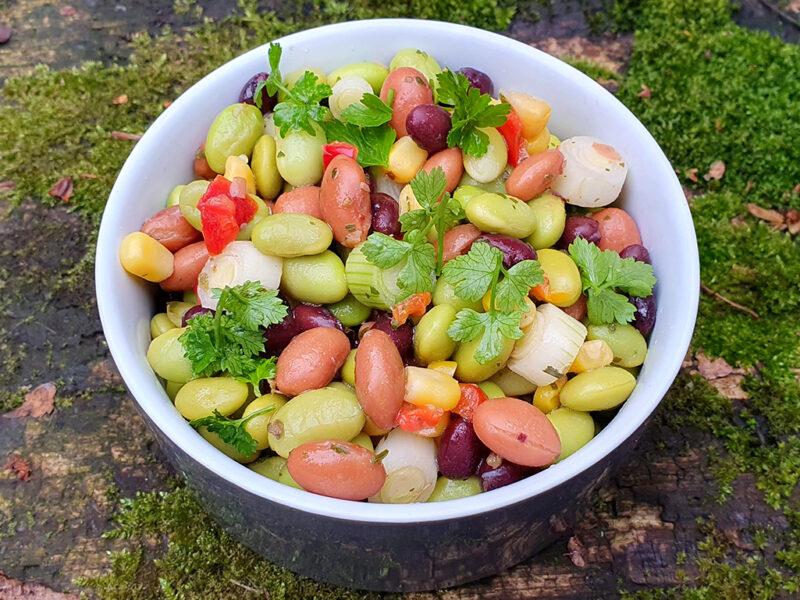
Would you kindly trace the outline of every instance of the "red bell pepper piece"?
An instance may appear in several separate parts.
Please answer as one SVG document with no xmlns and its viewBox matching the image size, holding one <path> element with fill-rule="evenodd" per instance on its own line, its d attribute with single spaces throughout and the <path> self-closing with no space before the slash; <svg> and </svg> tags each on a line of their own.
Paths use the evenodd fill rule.
<svg viewBox="0 0 800 600">
<path fill-rule="evenodd" d="M 392 323 L 393 327 L 398 327 L 406 322 L 409 317 L 420 317 L 425 314 L 426 308 L 431 301 L 431 294 L 428 292 L 418 292 L 410 296 L 393 307 L 392 312 Z"/>
<path fill-rule="evenodd" d="M 206 191 L 198 202 L 197 208 L 200 212 L 204 239 L 210 255 L 216 255 L 223 251 L 227 244 L 235 240 L 242 226 L 250 222 L 257 210 L 257 206 L 254 200 L 247 195 L 243 179 L 235 185 L 221 175 L 217 175 L 210 183 Z"/>
<path fill-rule="evenodd" d="M 246 183 L 244 179 L 236 177 L 230 187 L 229 192 L 229 196 L 236 206 L 235 216 L 238 224 L 242 226 L 250 222 L 254 216 L 257 210 L 257 206 L 255 201 L 246 194 Z"/>
<path fill-rule="evenodd" d="M 447 414 L 443 409 L 432 406 L 416 406 L 409 403 L 404 403 L 401 408 L 396 417 L 396 421 L 401 430 L 413 433 L 421 434 L 426 433 L 430 434 Z"/>
<path fill-rule="evenodd" d="M 333 158 L 338 155 L 342 155 L 347 156 L 355 160 L 358 155 L 358 148 L 350 144 L 342 142 L 332 142 L 323 146 L 323 159 L 324 169 L 326 169 Z"/>
<path fill-rule="evenodd" d="M 506 123 L 497 128 L 505 140 L 508 148 L 508 161 L 511 166 L 515 167 L 523 160 L 528 157 L 527 150 L 527 142 L 522 134 L 522 123 L 520 118 L 512 108 L 508 115 Z"/>
<path fill-rule="evenodd" d="M 488 400 L 488 396 L 479 386 L 472 384 L 459 383 L 461 394 L 458 404 L 452 410 L 453 413 L 457 414 L 466 420 L 472 421 L 475 411 L 480 404 Z"/>
<path fill-rule="evenodd" d="M 204 198 L 199 201 L 197 207 L 200 212 L 203 234 L 209 254 L 214 255 L 221 253 L 228 244 L 235 240 L 241 228 L 236 219 L 236 205 L 227 195 L 217 195 L 209 198 Z"/>
</svg>

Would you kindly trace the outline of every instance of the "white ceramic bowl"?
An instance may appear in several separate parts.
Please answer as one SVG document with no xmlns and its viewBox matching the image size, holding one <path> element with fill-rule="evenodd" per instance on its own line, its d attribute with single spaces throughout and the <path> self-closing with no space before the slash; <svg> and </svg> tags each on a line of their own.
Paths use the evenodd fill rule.
<svg viewBox="0 0 800 600">
<path fill-rule="evenodd" d="M 237 100 L 240 88 L 254 73 L 268 69 L 266 47 L 256 48 L 220 67 L 185 92 L 150 126 L 123 166 L 107 203 L 97 243 L 96 286 L 99 310 L 109 348 L 130 392 L 168 457 L 194 486 L 208 509 L 234 536 L 271 559 L 311 577 L 343 585 L 380 590 L 415 590 L 452 585 L 493 573 L 524 559 L 549 541 L 547 518 L 559 511 L 571 512 L 579 498 L 590 492 L 622 460 L 673 381 L 687 349 L 695 321 L 699 280 L 698 254 L 690 212 L 673 169 L 654 139 L 624 105 L 590 78 L 557 59 L 504 36 L 454 24 L 412 20 L 372 20 L 331 25 L 290 35 L 279 40 L 283 47 L 282 72 L 314 64 L 327 71 L 357 61 L 388 62 L 399 49 L 415 46 L 432 54 L 444 68 L 474 67 L 491 75 L 496 89 L 515 88 L 546 99 L 553 108 L 549 128 L 557 136 L 593 135 L 615 146 L 630 166 L 620 205 L 633 215 L 650 252 L 656 275 L 657 320 L 636 388 L 613 421 L 586 446 L 567 459 L 516 484 L 462 500 L 441 503 L 402 505 L 356 503 L 318 496 L 278 484 L 229 459 L 206 442 L 176 411 L 144 357 L 149 341 L 149 319 L 156 310 L 153 286 L 126 275 L 117 258 L 121 240 L 161 208 L 173 186 L 193 180 L 192 158 L 217 113 Z"/>
</svg>

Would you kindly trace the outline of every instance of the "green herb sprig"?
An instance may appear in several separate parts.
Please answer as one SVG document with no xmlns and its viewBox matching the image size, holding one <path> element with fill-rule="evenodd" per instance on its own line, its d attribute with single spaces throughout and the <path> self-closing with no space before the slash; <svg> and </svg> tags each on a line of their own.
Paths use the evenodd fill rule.
<svg viewBox="0 0 800 600">
<path fill-rule="evenodd" d="M 265 81 L 259 82 L 254 94 L 254 100 L 257 106 L 261 107 L 263 89 L 266 88 L 268 95 L 275 95 L 279 90 L 285 94 L 286 100 L 277 104 L 274 109 L 275 124 L 280 130 L 281 137 L 285 137 L 292 131 L 303 131 L 311 135 L 315 135 L 314 123 L 321 125 L 330 117 L 330 111 L 327 107 L 320 105 L 320 101 L 328 97 L 333 93 L 330 85 L 318 83 L 318 78 L 312 71 L 306 71 L 290 90 L 286 86 L 282 78 L 279 67 L 282 49 L 279 44 L 271 43 L 268 52 L 270 71 L 269 78 Z"/>
<path fill-rule="evenodd" d="M 327 138 L 330 142 L 334 140 L 351 144 L 358 148 L 357 162 L 363 167 L 374 166 L 388 166 L 389 153 L 396 138 L 396 134 L 393 128 L 388 124 L 392 115 L 392 108 L 374 94 L 367 93 L 363 95 L 360 103 L 354 103 L 343 110 L 340 120 L 329 120 L 324 125 Z"/>
<path fill-rule="evenodd" d="M 275 406 L 267 406 L 239 419 L 232 419 L 221 414 L 218 410 L 214 410 L 213 415 L 192 420 L 189 424 L 196 428 L 205 427 L 209 432 L 218 434 L 223 442 L 233 445 L 239 453 L 245 456 L 252 455 L 257 449 L 257 443 L 246 429 L 246 425 L 252 418 L 274 411 Z"/>
<path fill-rule="evenodd" d="M 441 271 L 443 240 L 444 232 L 464 218 L 464 213 L 459 202 L 451 198 L 446 191 L 446 177 L 442 168 L 438 167 L 429 173 L 422 171 L 417 174 L 410 184 L 416 198 L 422 208 L 407 212 L 400 216 L 401 229 L 406 234 L 401 241 L 381 233 L 373 233 L 367 239 L 363 247 L 363 253 L 370 262 L 383 269 L 388 269 L 406 259 L 406 263 L 398 276 L 398 285 L 404 292 L 403 298 L 419 292 L 430 292 L 433 288 L 432 274 L 435 270 L 437 276 Z M 437 230 L 439 251 L 437 251 L 426 237 L 434 226 Z"/>
<path fill-rule="evenodd" d="M 587 312 L 589 320 L 595 324 L 611 323 L 616 322 L 622 324 L 628 323 L 634 319 L 635 308 L 619 290 L 630 296 L 645 297 L 650 295 L 656 282 L 652 266 L 631 258 L 622 259 L 618 253 L 611 250 L 602 251 L 594 244 L 582 238 L 578 238 L 569 245 L 569 254 L 578 266 L 581 274 L 583 288 L 587 298 Z"/>
<path fill-rule="evenodd" d="M 530 309 L 525 300 L 531 288 L 544 281 L 543 272 L 538 262 L 533 260 L 520 261 L 507 270 L 502 266 L 503 253 L 484 242 L 473 243 L 469 252 L 450 261 L 443 268 L 443 278 L 454 286 L 456 295 L 467 301 L 477 302 L 490 290 L 490 306 L 488 312 L 480 313 L 472 309 L 463 309 L 458 312 L 455 320 L 448 330 L 449 337 L 460 342 L 468 342 L 481 336 L 475 355 L 476 362 L 483 364 L 499 356 L 503 347 L 503 338 L 520 339 L 523 335 L 520 325 L 522 314 Z"/>
<path fill-rule="evenodd" d="M 268 359 L 260 358 L 259 354 L 265 350 L 263 332 L 269 325 L 281 322 L 287 314 L 287 307 L 277 295 L 277 290 L 265 290 L 259 282 L 249 281 L 239 286 L 213 290 L 214 296 L 219 298 L 216 313 L 199 315 L 188 321 L 187 330 L 179 339 L 184 349 L 184 355 L 191 361 L 193 374 L 198 377 L 207 377 L 223 372 L 238 379 L 252 384 L 256 394 L 260 395 L 259 385 L 262 380 L 275 378 L 277 360 L 273 357 Z"/>
<path fill-rule="evenodd" d="M 483 156 L 488 148 L 489 138 L 480 128 L 503 126 L 512 107 L 506 103 L 492 104 L 492 98 L 487 94 L 482 94 L 478 89 L 471 86 L 469 81 L 463 74 L 445 70 L 437 74 L 438 88 L 438 98 L 441 103 L 453 106 L 452 126 L 447 138 L 448 147 L 459 147 L 467 154 L 477 157 Z"/>
</svg>

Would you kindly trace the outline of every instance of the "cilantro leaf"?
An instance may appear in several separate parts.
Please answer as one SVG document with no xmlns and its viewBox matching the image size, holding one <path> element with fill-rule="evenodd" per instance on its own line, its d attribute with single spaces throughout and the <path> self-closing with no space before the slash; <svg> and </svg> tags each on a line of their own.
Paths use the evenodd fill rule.
<svg viewBox="0 0 800 600">
<path fill-rule="evenodd" d="M 627 323 L 633 320 L 635 315 L 635 307 L 628 301 L 627 297 L 608 288 L 599 289 L 589 288 L 586 293 L 587 295 L 587 314 L 591 323 Z"/>
<path fill-rule="evenodd" d="M 507 270 L 502 265 L 503 253 L 485 242 L 475 242 L 469 252 L 448 262 L 443 269 L 444 280 L 455 286 L 455 293 L 463 299 L 472 302 L 479 300 L 490 291 L 490 307 L 486 313 L 478 313 L 471 309 L 463 309 L 457 313 L 455 321 L 448 330 L 450 337 L 456 341 L 467 342 L 481 335 L 475 354 L 476 361 L 483 364 L 497 357 L 502 351 L 505 339 L 520 339 L 523 335 L 520 325 L 522 314 L 530 310 L 525 300 L 531 288 L 545 280 L 539 262 L 532 260 L 521 261 Z"/>
<path fill-rule="evenodd" d="M 522 337 L 523 333 L 519 327 L 522 312 L 516 311 L 509 313 L 492 311 L 484 313 L 479 313 L 471 309 L 463 309 L 457 313 L 456 318 L 448 330 L 449 337 L 461 342 L 468 342 L 481 335 L 474 357 L 478 363 L 483 364 L 499 356 L 503 349 L 503 338 L 518 339 Z"/>
<path fill-rule="evenodd" d="M 404 260 L 406 261 L 399 274 L 397 282 L 403 293 L 397 300 L 397 302 L 415 293 L 432 291 L 433 287 L 432 271 L 435 267 L 435 250 L 426 240 L 424 234 L 416 230 L 406 236 L 404 240 L 397 240 L 384 234 L 375 232 L 368 237 L 362 248 L 362 252 L 371 263 L 383 269 L 391 268 Z"/>
<path fill-rule="evenodd" d="M 412 238 L 411 245 L 407 258 L 406 264 L 401 271 L 398 278 L 398 286 L 403 290 L 404 294 L 399 300 L 418 292 L 429 292 L 433 290 L 433 279 L 431 275 L 436 265 L 436 251 L 425 239 L 423 235 L 421 239 L 412 239 L 416 236 L 405 236 Z"/>
<path fill-rule="evenodd" d="M 225 298 L 225 310 L 237 315 L 237 319 L 245 327 L 251 330 L 256 330 L 259 326 L 267 327 L 271 324 L 279 322 L 286 316 L 287 311 L 283 302 L 277 295 L 277 290 L 264 291 L 259 282 L 249 281 L 234 288 L 226 288 L 220 295 L 220 299 Z"/>
<path fill-rule="evenodd" d="M 387 269 L 392 267 L 397 264 L 406 257 L 410 250 L 410 243 L 399 240 L 382 233 L 376 232 L 369 235 L 362 248 L 362 252 L 371 263 L 383 269 Z"/>
<path fill-rule="evenodd" d="M 416 209 L 403 213 L 399 218 L 402 233 L 417 229 L 424 229 L 430 220 L 430 217 L 428 213 L 425 209 Z"/>
<path fill-rule="evenodd" d="M 428 173 L 422 170 L 411 180 L 410 185 L 416 199 L 422 208 L 430 210 L 437 204 L 444 193 L 447 185 L 446 175 L 440 166 Z"/>
<path fill-rule="evenodd" d="M 525 301 L 532 287 L 538 285 L 544 281 L 543 272 L 539 263 L 533 260 L 524 260 L 513 265 L 506 273 L 504 278 L 497 284 L 495 304 L 500 311 L 509 312 L 516 310 L 528 312 L 529 308 Z"/>
<path fill-rule="evenodd" d="M 385 103 L 376 94 L 365 93 L 362 97 L 360 102 L 352 104 L 344 109 L 341 116 L 342 120 L 346 123 L 363 127 L 376 127 L 389 122 L 393 112 L 391 107 Z"/>
<path fill-rule="evenodd" d="M 268 359 L 263 359 L 258 362 L 255 370 L 250 370 L 246 376 L 238 376 L 236 379 L 245 383 L 250 383 L 256 396 L 261 396 L 260 385 L 261 381 L 273 379 L 276 377 L 277 371 L 276 365 L 277 357 L 271 357 Z"/>
<path fill-rule="evenodd" d="M 221 414 L 217 409 L 212 415 L 193 420 L 188 423 L 195 428 L 205 427 L 208 432 L 217 434 L 226 443 L 233 445 L 240 454 L 247 456 L 251 455 L 257 451 L 257 443 L 245 427 L 248 421 L 259 415 L 274 411 L 275 406 L 269 406 L 255 411 L 242 419 L 231 419 Z"/>
<path fill-rule="evenodd" d="M 587 296 L 587 309 L 589 320 L 595 324 L 616 322 L 624 324 L 634 320 L 635 309 L 626 296 L 618 291 L 633 296 L 644 297 L 650 295 L 656 282 L 651 264 L 636 261 L 632 258 L 622 259 L 617 252 L 609 250 L 602 251 L 594 244 L 582 238 L 578 238 L 569 245 L 569 253 L 580 269 L 583 288 Z"/>
<path fill-rule="evenodd" d="M 356 125 L 336 120 L 332 120 L 324 122 L 324 128 L 328 141 L 338 141 L 348 143 L 358 148 L 357 162 L 363 167 L 374 166 L 388 166 L 389 152 L 396 138 L 396 132 L 387 124 L 376 127 L 360 127 Z"/>
<path fill-rule="evenodd" d="M 290 91 L 284 84 L 279 67 L 282 50 L 279 44 L 271 43 L 268 52 L 268 56 L 270 67 L 270 73 L 266 82 L 257 86 L 255 94 L 255 100 L 260 109 L 262 88 L 266 87 L 268 94 L 272 96 L 281 91 L 285 96 L 285 100 L 277 104 L 274 109 L 274 116 L 275 124 L 280 130 L 280 136 L 285 137 L 292 131 L 304 131 L 311 135 L 315 135 L 314 123 L 321 124 L 330 116 L 330 110 L 318 103 L 332 94 L 330 85 L 317 83 L 319 78 L 312 72 L 306 71 Z"/>
<path fill-rule="evenodd" d="M 484 242 L 478 242 L 473 244 L 468 253 L 451 260 L 444 266 L 442 275 L 446 281 L 455 286 L 456 295 L 467 301 L 474 302 L 480 300 L 488 291 L 502 264 L 502 253 L 497 249 Z"/>
<path fill-rule="evenodd" d="M 489 139 L 486 133 L 478 128 L 499 127 L 505 123 L 511 106 L 505 103 L 493 104 L 490 96 L 471 86 L 468 79 L 460 73 L 445 70 L 437 74 L 439 100 L 454 107 L 452 118 L 452 126 L 447 139 L 448 147 L 459 147 L 467 154 L 478 157 L 482 156 L 487 152 Z"/>
<path fill-rule="evenodd" d="M 184 356 L 191 361 L 193 375 L 200 377 L 212 376 L 220 372 L 252 382 L 265 367 L 257 357 L 265 349 L 263 334 L 267 326 L 283 321 L 287 313 L 287 307 L 277 296 L 277 290 L 264 290 L 259 282 L 249 281 L 239 286 L 213 290 L 214 295 L 219 298 L 215 314 L 198 315 L 188 322 L 187 329 L 179 339 L 184 349 Z"/>
</svg>

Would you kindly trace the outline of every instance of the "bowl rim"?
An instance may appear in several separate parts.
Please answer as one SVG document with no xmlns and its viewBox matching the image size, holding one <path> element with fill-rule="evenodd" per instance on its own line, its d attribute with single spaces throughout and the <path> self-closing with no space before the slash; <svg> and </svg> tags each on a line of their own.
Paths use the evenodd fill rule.
<svg viewBox="0 0 800 600">
<path fill-rule="evenodd" d="M 360 503 L 321 496 L 275 482 L 230 459 L 205 441 L 184 421 L 182 427 L 175 418 L 176 411 L 163 392 L 153 399 L 152 378 L 143 377 L 138 367 L 124 359 L 127 351 L 122 348 L 120 318 L 114 309 L 115 291 L 107 275 L 120 267 L 117 257 L 118 243 L 111 230 L 115 204 L 123 189 L 134 184 L 131 177 L 132 165 L 145 159 L 148 147 L 156 143 L 161 127 L 183 107 L 201 99 L 213 87 L 216 75 L 266 50 L 265 44 L 242 54 L 212 71 L 188 89 L 152 123 L 130 154 L 119 173 L 108 199 L 99 231 L 96 254 L 95 283 L 99 314 L 110 352 L 132 396 L 154 426 L 190 457 L 233 486 L 267 500 L 321 516 L 348 521 L 395 524 L 441 521 L 478 515 L 528 500 L 563 484 L 600 463 L 639 429 L 656 409 L 678 372 L 691 339 L 697 311 L 697 303 L 686 293 L 685 319 L 670 325 L 682 351 L 666 357 L 653 377 L 658 383 L 625 419 L 615 419 L 578 452 L 538 473 L 512 485 L 455 501 L 396 505 L 371 503 Z M 624 113 L 633 134 L 649 145 L 661 160 L 651 167 L 661 169 L 668 195 L 683 202 L 684 194 L 669 161 L 650 133 L 628 108 L 595 81 L 566 63 L 533 47 L 500 34 L 454 23 L 411 19 L 369 19 L 326 25 L 294 33 L 274 40 L 285 46 L 301 46 L 322 33 L 354 34 L 366 27 L 412 28 L 417 33 L 439 34 L 444 29 L 490 45 L 499 50 L 507 49 L 522 52 L 584 88 L 587 95 L 605 105 L 610 102 Z M 693 224 L 688 204 L 684 201 L 678 210 L 681 228 L 691 233 L 692 248 L 686 248 L 689 259 L 684 276 L 686 290 L 699 290 L 699 260 Z"/>
</svg>

